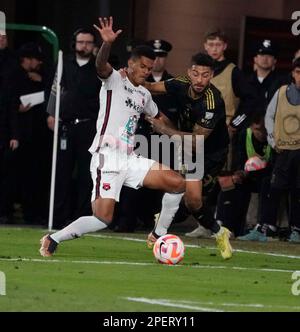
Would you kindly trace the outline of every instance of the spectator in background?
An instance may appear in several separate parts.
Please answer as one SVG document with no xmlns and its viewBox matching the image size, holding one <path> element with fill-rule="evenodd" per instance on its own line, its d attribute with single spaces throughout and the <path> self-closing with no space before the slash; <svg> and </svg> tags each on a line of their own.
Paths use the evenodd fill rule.
<svg viewBox="0 0 300 332">
<path fill-rule="evenodd" d="M 268 103 L 272 97 L 273 92 L 272 89 L 273 84 L 280 84 L 283 78 L 281 74 L 276 71 L 276 67 L 277 59 L 276 60 L 277 51 L 271 40 L 265 39 L 256 46 L 255 55 L 253 59 L 254 67 L 255 70 L 248 76 L 248 81 L 255 90 L 256 91 L 258 100 L 256 112 L 260 112 L 263 116 L 265 114 Z"/>
<path fill-rule="evenodd" d="M 40 194 L 45 192 L 45 184 L 49 175 L 45 174 L 43 166 L 48 163 L 45 155 L 47 148 L 47 133 L 49 133 L 46 124 L 46 116 L 44 103 L 34 105 L 21 103 L 20 97 L 37 92 L 43 92 L 45 88 L 45 79 L 41 72 L 41 68 L 43 61 L 43 54 L 41 48 L 36 43 L 26 43 L 20 48 L 18 53 L 19 57 L 19 64 L 8 76 L 4 82 L 5 86 L 4 96 L 5 100 L 5 105 L 10 113 L 18 113 L 17 117 L 20 145 L 16 152 L 12 154 L 8 157 L 6 170 L 7 190 L 4 200 L 1 201 L 2 210 L 9 212 L 14 201 L 21 200 L 24 222 L 30 224 L 40 224 L 44 222 L 47 214 L 47 197 Z M 16 192 L 11 191 L 15 186 Z"/>
<path fill-rule="evenodd" d="M 226 177 L 219 177 L 219 182 L 221 186 L 221 191 L 218 198 L 217 211 L 216 219 L 233 232 L 236 236 L 244 235 L 245 222 L 246 216 L 252 192 L 261 193 L 262 187 L 263 179 L 270 176 L 271 169 L 270 165 L 271 159 L 271 152 L 272 150 L 267 141 L 267 133 L 264 124 L 264 115 L 258 112 L 251 120 L 251 125 L 247 128 L 240 131 L 237 147 L 238 161 L 237 171 L 234 172 L 232 176 Z M 256 171 L 246 172 L 244 170 L 245 162 L 255 156 L 263 160 L 268 167 Z"/>
<path fill-rule="evenodd" d="M 11 211 L 8 211 L 8 208 L 5 203 L 7 193 L 10 187 L 7 179 L 8 161 L 11 151 L 15 151 L 19 147 L 17 120 L 17 110 L 8 107 L 9 103 L 8 102 L 10 97 L 9 92 L 10 92 L 6 83 L 9 71 L 17 65 L 16 56 L 8 47 L 8 43 L 6 33 L 3 29 L 0 32 L 0 223 L 8 223 Z"/>
<path fill-rule="evenodd" d="M 287 191 L 291 193 L 291 201 L 289 221 L 291 227 L 291 231 L 288 241 L 296 243 L 300 243 L 300 151 L 300 58 L 297 58 L 292 65 L 292 74 L 293 82 L 288 85 L 284 85 L 278 89 L 268 106 L 265 118 L 265 123 L 268 135 L 268 143 L 278 152 L 271 178 L 271 184 L 268 198 L 263 206 L 261 224 L 254 230 L 259 233 L 260 237 L 266 237 L 266 226 L 276 226 L 278 208 L 282 194 Z"/>
<path fill-rule="evenodd" d="M 225 101 L 226 115 L 229 132 L 232 135 L 237 129 L 242 127 L 246 122 L 247 117 L 253 112 L 253 108 L 257 102 L 255 92 L 246 79 L 245 75 L 241 72 L 237 66 L 225 58 L 225 52 L 228 46 L 228 39 L 225 33 L 220 30 L 216 30 L 208 33 L 205 37 L 204 48 L 208 55 L 209 55 L 216 61 L 214 71 L 214 76 L 211 82 L 220 90 Z"/>
<path fill-rule="evenodd" d="M 97 76 L 93 52 L 96 41 L 96 37 L 93 30 L 87 29 L 79 29 L 73 33 L 71 44 L 72 54 L 64 58 L 63 63 L 63 73 L 61 83 L 62 88 L 60 110 L 60 119 L 54 119 L 55 109 L 55 80 L 50 96 L 47 110 L 49 114 L 48 123 L 49 128 L 53 129 L 55 120 L 59 120 L 59 129 L 56 183 L 54 209 L 54 218 L 53 223 L 55 228 L 59 229 L 66 225 L 71 219 L 76 219 L 81 216 L 91 214 L 90 199 L 92 187 L 92 182 L 90 176 L 90 164 L 91 156 L 88 150 L 92 142 L 96 132 L 96 122 L 99 109 L 99 92 L 101 87 L 101 83 Z M 72 177 L 75 176 L 76 184 L 76 188 L 73 188 Z"/>
<path fill-rule="evenodd" d="M 8 41 L 7 36 L 3 30 L 1 30 L 0 33 L 0 88 L 2 88 L 2 84 L 3 80 L 9 73 L 12 69 L 12 68 L 16 67 L 17 63 L 17 58 L 15 54 L 12 50 L 8 48 Z"/>
</svg>

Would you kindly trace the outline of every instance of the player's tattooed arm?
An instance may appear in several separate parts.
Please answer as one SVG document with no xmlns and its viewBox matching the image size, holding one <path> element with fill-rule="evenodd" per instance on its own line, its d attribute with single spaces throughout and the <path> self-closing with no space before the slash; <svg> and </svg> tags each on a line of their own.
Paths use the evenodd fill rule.
<svg viewBox="0 0 300 332">
<path fill-rule="evenodd" d="M 118 36 L 123 30 L 119 30 L 115 32 L 113 30 L 113 17 L 105 18 L 99 18 L 100 26 L 94 25 L 95 29 L 97 29 L 103 41 L 102 45 L 97 55 L 96 60 L 96 67 L 98 75 L 102 78 L 106 78 L 110 76 L 112 69 L 111 65 L 107 62 L 110 54 L 111 46 Z"/>
</svg>

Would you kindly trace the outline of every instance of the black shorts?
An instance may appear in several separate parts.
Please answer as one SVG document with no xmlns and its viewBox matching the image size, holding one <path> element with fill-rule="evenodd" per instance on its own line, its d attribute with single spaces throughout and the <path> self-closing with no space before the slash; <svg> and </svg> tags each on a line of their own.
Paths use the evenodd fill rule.
<svg viewBox="0 0 300 332">
<path fill-rule="evenodd" d="M 223 168 L 226 162 L 227 158 L 228 151 L 227 149 L 223 149 L 223 150 L 215 152 L 215 153 L 207 155 L 205 155 L 204 160 L 204 166 L 203 187 L 203 196 L 207 196 L 214 188 L 217 183 L 217 176 L 219 175 Z"/>
<path fill-rule="evenodd" d="M 271 186 L 274 188 L 281 189 L 300 188 L 300 150 L 285 150 L 277 156 L 272 174 L 271 181 Z"/>
</svg>

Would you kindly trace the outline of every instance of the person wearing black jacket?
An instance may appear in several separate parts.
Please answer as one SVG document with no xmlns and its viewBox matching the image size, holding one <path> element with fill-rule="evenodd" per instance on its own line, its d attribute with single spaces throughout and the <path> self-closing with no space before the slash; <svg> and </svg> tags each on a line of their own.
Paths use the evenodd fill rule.
<svg viewBox="0 0 300 332">
<path fill-rule="evenodd" d="M 54 211 L 54 228 L 62 228 L 70 220 L 91 213 L 90 209 L 90 198 L 92 186 L 89 169 L 91 156 L 88 151 L 96 132 L 96 122 L 99 110 L 99 95 L 101 83 L 97 76 L 93 51 L 96 41 L 96 37 L 93 31 L 89 29 L 79 29 L 73 33 L 72 42 L 72 54 L 64 59 L 63 64 L 62 86 L 60 108 L 57 166 L 56 183 Z M 53 86 L 50 96 L 48 106 L 48 124 L 49 128 L 54 129 L 55 99 L 56 94 L 54 81 Z M 76 186 L 77 190 L 72 190 L 73 185 L 72 180 L 73 175 L 76 177 Z M 72 195 L 73 192 L 77 193 Z"/>
<path fill-rule="evenodd" d="M 11 92 L 6 83 L 9 71 L 16 67 L 17 63 L 16 57 L 13 51 L 11 51 L 8 47 L 7 37 L 2 30 L 0 33 L 0 223 L 7 223 L 9 211 L 6 202 L 6 197 L 10 186 L 7 180 L 8 162 L 9 155 L 18 148 L 19 144 L 17 114 L 17 110 L 8 107 Z"/>
<path fill-rule="evenodd" d="M 281 86 L 286 78 L 286 74 L 285 76 L 279 73 L 276 69 L 277 58 L 276 60 L 277 51 L 271 40 L 266 39 L 261 42 L 259 42 L 255 50 L 254 60 L 254 70 L 247 78 L 250 85 L 255 89 L 257 96 L 258 101 L 257 106 L 256 112 L 260 113 L 263 115 L 265 114 L 267 106 L 269 102 L 272 98 L 277 89 L 274 92 L 274 84 L 277 87 Z"/>
<path fill-rule="evenodd" d="M 48 164 L 46 157 L 49 146 L 47 146 L 47 141 L 49 132 L 46 125 L 46 115 L 43 102 L 37 105 L 23 104 L 20 99 L 23 96 L 38 92 L 43 92 L 45 88 L 45 76 L 41 69 L 43 61 L 43 54 L 39 45 L 30 42 L 22 45 L 18 52 L 19 60 L 19 65 L 15 67 L 3 81 L 3 90 L 4 106 L 10 117 L 14 116 L 13 124 L 17 128 L 19 143 L 18 149 L 13 153 L 8 153 L 7 157 L 5 161 L 6 165 L 5 179 L 7 189 L 5 194 L 5 198 L 1 201 L 1 211 L 5 210 L 8 214 L 12 208 L 13 202 L 20 201 L 22 206 L 23 218 L 25 223 L 40 223 L 46 218 L 47 212 L 47 198 L 44 194 L 47 180 L 46 168 L 43 167 Z M 16 188 L 14 193 L 12 188 Z"/>
</svg>

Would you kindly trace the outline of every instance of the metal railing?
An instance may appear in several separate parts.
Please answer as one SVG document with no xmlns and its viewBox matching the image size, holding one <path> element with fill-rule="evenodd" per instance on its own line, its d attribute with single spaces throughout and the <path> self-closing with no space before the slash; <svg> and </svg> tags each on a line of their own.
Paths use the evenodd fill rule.
<svg viewBox="0 0 300 332">
<path fill-rule="evenodd" d="M 28 31 L 37 32 L 41 33 L 44 39 L 51 44 L 53 48 L 53 52 L 52 54 L 54 62 L 56 62 L 58 57 L 59 45 L 58 37 L 57 36 L 54 32 L 54 31 L 45 26 L 34 25 L 20 24 L 11 23 L 7 23 L 6 25 L 6 29 L 11 30 L 17 30 Z"/>
</svg>

